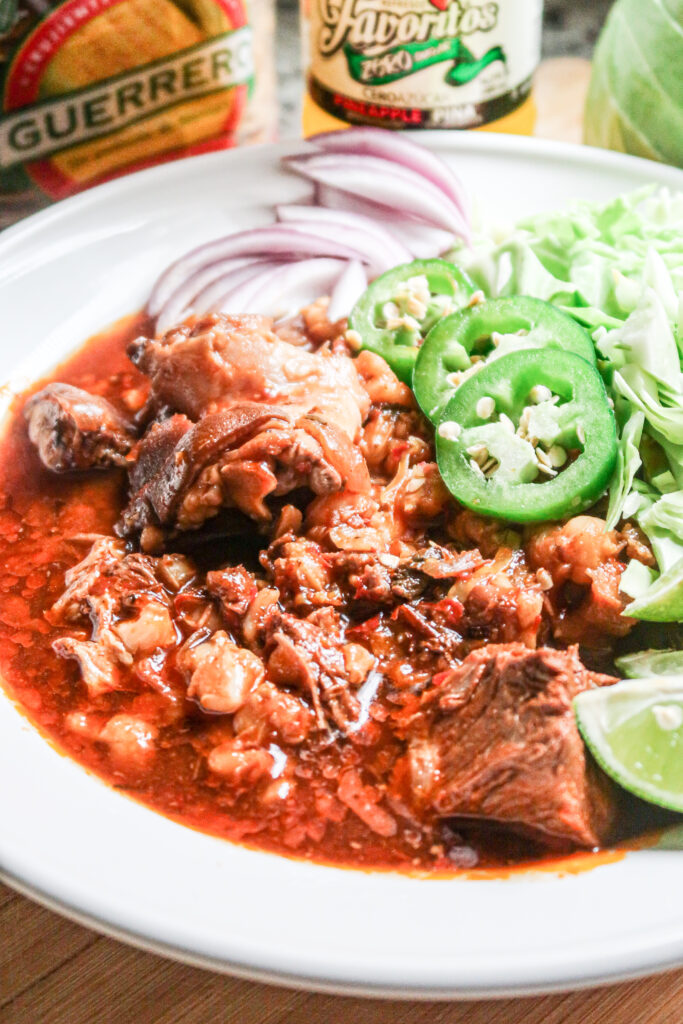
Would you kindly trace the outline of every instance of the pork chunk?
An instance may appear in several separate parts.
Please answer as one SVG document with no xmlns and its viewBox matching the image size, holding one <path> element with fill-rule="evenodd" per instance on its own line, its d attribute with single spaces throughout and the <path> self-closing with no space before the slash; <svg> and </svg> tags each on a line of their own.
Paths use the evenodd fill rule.
<svg viewBox="0 0 683 1024">
<path fill-rule="evenodd" d="M 122 542 L 101 535 L 95 539 L 87 555 L 65 573 L 65 589 L 47 614 L 52 624 L 89 631 L 89 639 L 82 639 L 66 635 L 53 640 L 52 649 L 60 657 L 76 661 L 90 697 L 95 699 L 116 690 L 138 689 L 140 679 L 133 680 L 127 670 L 137 666 L 148 656 L 155 654 L 159 667 L 168 652 L 180 643 L 182 635 L 177 625 L 175 605 L 180 596 L 189 597 L 193 595 L 210 611 L 213 605 L 192 584 L 196 579 L 194 567 L 184 558 L 176 556 L 155 559 L 136 553 L 127 553 Z M 182 596 L 177 594 L 179 582 L 185 588 Z"/>
<path fill-rule="evenodd" d="M 615 681 L 585 670 L 574 648 L 564 652 L 544 647 L 532 652 L 519 643 L 504 645 L 490 645 L 471 654 L 438 685 L 424 695 L 422 708 L 410 727 L 409 772 L 413 797 L 418 804 L 442 816 L 487 819 L 554 843 L 593 847 L 607 838 L 615 811 L 610 784 L 588 759 L 572 712 L 572 699 L 581 691 Z"/>
<path fill-rule="evenodd" d="M 268 657 L 268 671 L 270 678 L 280 685 L 295 687 L 307 695 L 313 706 L 318 728 L 325 730 L 332 724 L 344 732 L 352 731 L 357 724 L 361 706 L 351 689 L 338 622 L 331 609 L 325 609 L 323 622 L 299 619 L 288 613 L 274 614 L 271 619 L 266 650 Z"/>
<path fill-rule="evenodd" d="M 320 495 L 347 488 L 353 492 L 369 489 L 369 477 L 365 461 L 344 432 L 331 423 L 323 423 L 310 416 L 296 417 L 290 407 L 250 403 L 230 406 L 202 417 L 195 425 L 180 414 L 151 427 L 134 452 L 130 472 L 131 494 L 116 531 L 123 536 L 132 536 L 150 527 L 162 530 L 195 530 L 223 509 L 235 509 L 252 519 L 266 522 L 271 518 L 265 499 L 304 487 Z"/>
<path fill-rule="evenodd" d="M 240 632 L 244 617 L 258 593 L 256 577 L 242 566 L 236 566 L 208 572 L 206 576 L 206 583 L 208 591 L 218 602 L 222 616 L 227 624 L 231 629 Z"/>
<path fill-rule="evenodd" d="M 42 462 L 47 468 L 57 472 L 73 470 L 101 469 L 122 465 L 135 440 L 131 424 L 105 399 L 70 385 L 61 383 L 51 383 L 32 397 L 25 408 L 29 437 L 38 450 Z"/>
<path fill-rule="evenodd" d="M 172 329 L 159 340 L 140 336 L 128 349 L 130 358 L 152 381 L 151 401 L 153 409 L 165 408 L 195 419 L 224 405 L 249 402 L 297 406 L 299 415 L 314 413 L 336 426 L 354 441 L 369 409 L 369 398 L 361 383 L 353 361 L 344 354 L 323 349 L 314 354 L 280 339 L 272 330 L 268 318 L 253 315 L 233 316 L 210 314 L 194 324 Z"/>
</svg>

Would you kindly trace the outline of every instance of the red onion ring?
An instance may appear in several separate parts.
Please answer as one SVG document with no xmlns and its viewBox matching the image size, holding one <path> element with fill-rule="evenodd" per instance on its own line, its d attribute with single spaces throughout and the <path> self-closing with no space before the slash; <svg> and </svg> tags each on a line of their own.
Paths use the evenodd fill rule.
<svg viewBox="0 0 683 1024">
<path fill-rule="evenodd" d="M 326 257 L 366 261 L 363 253 L 352 246 L 332 242 L 327 238 L 321 238 L 314 234 L 297 231 L 286 224 L 275 224 L 268 226 L 240 232 L 213 241 L 200 246 L 176 260 L 158 279 L 149 298 L 146 310 L 149 316 L 156 316 L 163 305 L 189 275 L 212 263 L 232 257 L 259 256 L 275 257 L 280 256 L 286 259 Z"/>
<path fill-rule="evenodd" d="M 359 230 L 374 235 L 385 247 L 388 255 L 390 251 L 394 265 L 411 260 L 411 252 L 399 241 L 376 218 L 345 210 L 323 206 L 281 205 L 276 207 L 277 221 L 302 225 L 306 223 L 311 231 L 319 224 L 336 224 L 354 230 Z"/>
<path fill-rule="evenodd" d="M 435 154 L 399 133 L 371 127 L 365 127 L 317 134 L 308 140 L 319 149 L 329 153 L 345 153 L 364 154 L 383 158 L 406 167 L 423 177 L 442 190 L 458 208 L 465 219 L 469 219 L 469 202 L 463 185 L 447 164 Z"/>
<path fill-rule="evenodd" d="M 343 317 L 348 317 L 357 301 L 366 289 L 368 282 L 365 269 L 359 261 L 349 261 L 336 282 L 330 296 L 327 312 L 327 317 L 331 323 L 335 323 Z"/>
<path fill-rule="evenodd" d="M 202 312 L 209 312 L 208 308 L 202 309 L 202 300 L 197 298 L 214 282 L 223 278 L 231 272 L 263 261 L 257 258 L 245 257 L 235 257 L 206 265 L 194 273 L 175 289 L 161 307 L 156 318 L 156 333 L 161 334 L 181 321 L 193 308 L 196 302 Z"/>
<path fill-rule="evenodd" d="M 407 262 L 413 258 L 428 258 L 444 253 L 453 247 L 455 240 L 454 233 L 408 216 L 397 217 L 396 211 L 331 187 L 319 185 L 316 190 L 317 202 L 328 211 L 351 212 L 368 219 L 373 218 L 375 223 L 397 239 L 410 255 L 400 262 Z"/>
<path fill-rule="evenodd" d="M 264 313 L 278 319 L 283 319 L 297 312 L 315 298 L 330 294 L 345 266 L 345 261 L 331 258 L 314 258 L 306 260 L 285 263 L 275 268 L 267 265 L 247 281 L 228 292 L 217 305 L 221 312 L 233 314 Z"/>
<path fill-rule="evenodd" d="M 414 171 L 381 158 L 350 153 L 314 153 L 309 155 L 286 158 L 286 166 L 296 173 L 318 184 L 330 186 L 412 216 L 439 227 L 448 228 L 461 237 L 468 237 L 468 227 L 461 211 L 441 190 Z"/>
</svg>

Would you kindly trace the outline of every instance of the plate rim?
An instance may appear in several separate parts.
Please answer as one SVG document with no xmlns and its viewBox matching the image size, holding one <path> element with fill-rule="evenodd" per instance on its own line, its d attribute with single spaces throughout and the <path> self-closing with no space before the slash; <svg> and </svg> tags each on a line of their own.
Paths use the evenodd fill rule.
<svg viewBox="0 0 683 1024">
<path fill-rule="evenodd" d="M 659 955 L 649 963 L 633 966 L 626 963 L 607 973 L 599 970 L 591 975 L 585 973 L 543 981 L 485 987 L 446 984 L 442 986 L 405 986 L 330 978 L 317 974 L 294 973 L 272 967 L 258 967 L 248 962 L 230 961 L 197 953 L 173 944 L 168 944 L 88 912 L 22 881 L 0 867 L 0 880 L 14 891 L 66 919 L 137 950 L 166 958 L 177 963 L 255 983 L 320 994 L 357 998 L 428 1002 L 503 1000 L 594 989 L 665 974 L 678 970 L 683 962 L 683 939 L 679 953 L 666 961 Z"/>
</svg>

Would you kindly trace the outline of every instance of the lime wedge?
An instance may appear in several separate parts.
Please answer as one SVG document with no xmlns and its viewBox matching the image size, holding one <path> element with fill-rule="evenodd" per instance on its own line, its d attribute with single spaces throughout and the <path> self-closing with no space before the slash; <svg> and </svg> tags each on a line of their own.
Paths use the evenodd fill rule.
<svg viewBox="0 0 683 1024">
<path fill-rule="evenodd" d="M 578 727 L 589 749 L 602 769 L 624 788 L 645 800 L 665 808 L 683 813 L 683 675 L 643 679 L 634 679 L 582 693 L 573 700 Z"/>
<path fill-rule="evenodd" d="M 615 664 L 625 677 L 632 678 L 641 678 L 655 676 L 672 676 L 683 675 L 683 650 L 670 649 L 656 650 L 651 649 L 625 655 L 616 659 Z"/>
</svg>

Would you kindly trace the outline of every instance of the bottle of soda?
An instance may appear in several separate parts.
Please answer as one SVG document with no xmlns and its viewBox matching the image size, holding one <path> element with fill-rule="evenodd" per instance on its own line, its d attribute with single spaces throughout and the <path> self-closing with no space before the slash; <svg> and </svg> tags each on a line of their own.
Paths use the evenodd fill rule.
<svg viewBox="0 0 683 1024">
<path fill-rule="evenodd" d="M 404 0 L 301 0 L 305 59 L 308 70 L 303 120 L 304 135 L 360 123 L 396 129 L 454 129 L 486 127 L 491 130 L 531 134 L 536 116 L 532 98 L 532 76 L 540 58 L 541 28 L 543 0 Z"/>
</svg>

